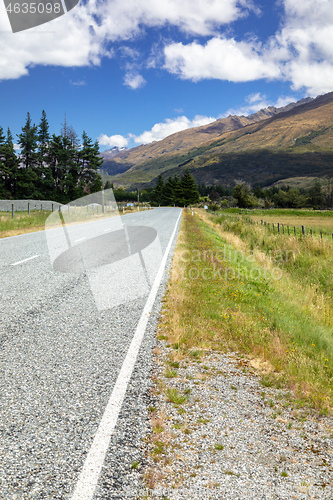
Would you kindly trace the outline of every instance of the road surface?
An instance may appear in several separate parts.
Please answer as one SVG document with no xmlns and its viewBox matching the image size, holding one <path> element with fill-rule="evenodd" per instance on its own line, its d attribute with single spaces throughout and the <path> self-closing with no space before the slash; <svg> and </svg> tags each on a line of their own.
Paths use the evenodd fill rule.
<svg viewBox="0 0 333 500">
<path fill-rule="evenodd" d="M 0 499 L 135 498 L 136 479 L 131 476 L 133 462 L 140 461 L 140 437 L 145 424 L 151 357 L 159 303 L 163 290 L 160 286 L 137 358 L 115 428 L 112 432 L 99 470 L 91 470 L 88 459 L 98 431 L 104 437 L 101 423 L 134 336 L 158 271 L 155 260 L 160 264 L 169 245 L 169 263 L 171 257 L 181 210 L 172 208 L 161 208 L 120 217 L 126 234 L 121 244 L 112 244 L 112 233 L 123 234 L 119 225 L 109 219 L 79 225 L 69 229 L 66 242 L 81 249 L 81 268 L 75 268 L 72 248 L 67 249 L 68 258 L 64 258 L 64 227 L 0 240 L 1 311 L 0 336 L 0 436 Z M 151 259 L 145 249 L 154 240 L 154 252 Z M 138 269 L 136 284 L 133 275 L 135 265 Z M 127 259 L 135 254 L 134 264 Z M 108 246 L 112 255 L 108 257 Z M 91 240 L 97 243 L 91 247 Z"/>
</svg>

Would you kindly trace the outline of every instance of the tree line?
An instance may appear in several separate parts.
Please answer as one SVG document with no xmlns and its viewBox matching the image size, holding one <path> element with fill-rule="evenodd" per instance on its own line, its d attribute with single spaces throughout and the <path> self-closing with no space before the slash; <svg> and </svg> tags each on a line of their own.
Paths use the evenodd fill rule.
<svg viewBox="0 0 333 500">
<path fill-rule="evenodd" d="M 151 204 L 154 206 L 162 205 L 163 206 L 185 206 L 192 205 L 200 201 L 200 196 L 198 187 L 194 178 L 187 169 L 180 179 L 178 176 L 169 177 L 165 183 L 161 174 L 158 176 L 156 185 L 151 194 Z"/>
<path fill-rule="evenodd" d="M 101 190 L 102 182 L 98 170 L 104 162 L 100 156 L 98 141 L 94 142 L 84 130 L 80 139 L 71 125 L 67 125 L 66 118 L 59 135 L 49 133 L 49 126 L 45 111 L 43 111 L 39 125 L 33 125 L 29 111 L 27 114 L 26 121 L 17 137 L 18 152 L 16 151 L 12 134 L 8 127 L 6 134 L 0 125 L 0 198 L 11 199 L 45 199 L 66 203 L 90 193 Z"/>
<path fill-rule="evenodd" d="M 240 208 L 255 208 L 259 207 L 266 208 L 312 208 L 316 209 L 333 208 L 333 181 L 330 177 L 322 180 L 316 179 L 311 187 L 307 189 L 287 186 L 264 188 L 257 186 L 251 190 L 250 185 L 244 182 L 237 182 L 234 187 L 219 185 L 210 186 L 204 185 L 199 185 L 199 191 L 201 196 L 208 200 L 208 199 L 216 205 L 229 206 L 237 206 Z"/>
</svg>

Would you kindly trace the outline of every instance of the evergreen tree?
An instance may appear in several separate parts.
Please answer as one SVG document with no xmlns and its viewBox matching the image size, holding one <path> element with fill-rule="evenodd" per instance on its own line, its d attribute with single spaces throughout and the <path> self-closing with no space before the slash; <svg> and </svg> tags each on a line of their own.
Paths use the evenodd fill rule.
<svg viewBox="0 0 333 500">
<path fill-rule="evenodd" d="M 175 193 L 176 183 L 177 183 L 176 179 L 170 176 L 167 181 L 164 185 L 162 191 L 162 196 L 163 204 L 169 206 L 171 206 L 175 204 Z"/>
<path fill-rule="evenodd" d="M 103 160 L 100 156 L 98 141 L 93 142 L 84 131 L 82 135 L 82 145 L 78 155 L 79 161 L 79 180 L 81 185 L 83 186 L 86 193 L 100 191 L 102 188 L 102 184 L 101 177 L 99 173 L 99 170 L 103 163 Z"/>
<path fill-rule="evenodd" d="M 177 206 L 183 206 L 185 205 L 185 201 L 183 197 L 181 182 L 178 176 L 175 176 L 174 179 L 174 204 Z"/>
<path fill-rule="evenodd" d="M 185 205 L 191 205 L 197 203 L 199 200 L 199 193 L 197 185 L 193 176 L 190 174 L 189 169 L 187 169 L 181 179 L 180 184 L 183 200 Z"/>
<path fill-rule="evenodd" d="M 7 173 L 5 159 L 4 151 L 5 141 L 5 137 L 4 132 L 2 127 L 0 125 L 0 194 L 1 198 L 6 198 L 8 194 L 6 191 L 6 181 Z"/>
<path fill-rule="evenodd" d="M 71 141 L 66 137 L 53 134 L 52 138 L 49 145 L 48 158 L 48 163 L 51 170 L 50 176 L 53 181 L 54 189 L 54 199 L 59 202 L 66 203 L 70 200 L 68 192 L 71 192 L 74 182 L 71 177 L 69 179 L 68 176 L 69 172 L 73 170 L 73 164 L 75 160 L 76 151 L 72 147 Z"/>
<path fill-rule="evenodd" d="M 9 128 L 8 127 L 6 136 L 5 141 L 1 148 L 3 161 L 5 165 L 5 172 L 6 170 L 5 179 L 5 183 L 6 189 L 14 199 L 17 195 L 17 187 L 19 171 L 19 159 L 15 152 L 13 141 L 13 137 Z"/>
<path fill-rule="evenodd" d="M 66 114 L 65 114 L 64 118 L 64 122 L 61 129 L 60 134 L 67 139 L 69 139 L 73 148 L 78 149 L 79 147 L 79 137 L 72 125 L 71 125 L 67 123 Z"/>
<path fill-rule="evenodd" d="M 157 183 L 153 192 L 152 198 L 152 202 L 155 206 L 163 204 L 163 197 L 164 181 L 162 176 L 161 174 L 158 176 Z"/>
<path fill-rule="evenodd" d="M 46 165 L 48 148 L 50 140 L 49 125 L 47 120 L 45 111 L 43 109 L 41 119 L 38 127 L 37 134 L 37 147 L 38 163 L 41 168 Z"/>
<path fill-rule="evenodd" d="M 18 143 L 21 149 L 21 160 L 23 165 L 26 169 L 30 169 L 36 165 L 37 155 L 36 156 L 37 142 L 37 128 L 31 121 L 30 113 L 28 111 L 26 122 L 22 129 L 22 133 L 18 135 Z"/>
</svg>

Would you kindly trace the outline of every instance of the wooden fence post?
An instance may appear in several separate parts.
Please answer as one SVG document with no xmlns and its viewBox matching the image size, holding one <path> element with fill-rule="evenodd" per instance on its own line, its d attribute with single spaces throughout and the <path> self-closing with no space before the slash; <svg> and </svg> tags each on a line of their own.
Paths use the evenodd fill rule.
<svg viewBox="0 0 333 500">
<path fill-rule="evenodd" d="M 306 234 L 305 231 L 305 227 L 306 226 L 302 225 L 302 234 L 305 235 Z"/>
</svg>

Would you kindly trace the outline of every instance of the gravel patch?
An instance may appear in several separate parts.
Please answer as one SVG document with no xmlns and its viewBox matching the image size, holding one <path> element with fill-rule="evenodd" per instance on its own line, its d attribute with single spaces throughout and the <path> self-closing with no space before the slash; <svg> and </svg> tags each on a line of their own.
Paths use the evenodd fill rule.
<svg viewBox="0 0 333 500">
<path fill-rule="evenodd" d="M 152 418 L 153 432 L 149 441 L 149 457 L 145 472 L 148 488 L 146 493 L 142 490 L 141 498 L 188 499 L 198 500 L 213 499 L 235 500 L 240 499 L 333 499 L 333 473 L 332 462 L 333 440 L 333 421 L 327 417 L 315 417 L 312 411 L 297 408 L 290 395 L 283 391 L 261 386 L 259 375 L 244 357 L 237 354 L 206 353 L 201 361 L 183 360 L 178 369 L 167 365 L 172 349 L 160 341 L 155 374 L 155 404 L 157 411 Z M 166 401 L 166 389 L 172 387 L 187 398 L 185 402 L 179 405 Z M 168 367 L 176 373 L 175 378 L 165 378 Z"/>
</svg>

